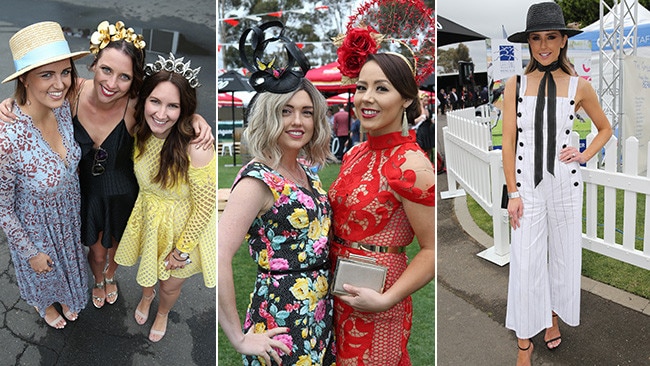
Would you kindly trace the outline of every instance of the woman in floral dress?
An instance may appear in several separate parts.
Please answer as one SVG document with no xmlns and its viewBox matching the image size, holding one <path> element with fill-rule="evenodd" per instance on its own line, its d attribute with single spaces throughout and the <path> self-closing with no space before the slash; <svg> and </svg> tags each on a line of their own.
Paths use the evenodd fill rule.
<svg viewBox="0 0 650 366">
<path fill-rule="evenodd" d="M 316 88 L 306 79 L 302 79 L 293 93 L 260 93 L 252 108 L 245 134 L 254 159 L 242 169 L 236 178 L 225 209 L 219 222 L 218 237 L 219 323 L 235 349 L 243 355 L 244 365 L 268 365 L 272 363 L 286 365 L 334 365 L 333 302 L 329 294 L 330 272 L 328 266 L 328 239 L 331 211 L 327 196 L 317 175 L 299 161 L 300 154 L 312 164 L 324 164 L 331 155 L 328 147 L 331 133 L 325 116 L 326 102 Z M 257 277 L 242 330 L 236 307 L 232 265 L 232 259 L 245 238 L 248 242 L 250 255 L 257 265 Z"/>
<path fill-rule="evenodd" d="M 0 226 L 6 235 L 21 297 L 30 305 L 35 307 L 47 324 L 56 329 L 64 328 L 67 320 L 74 321 L 87 302 L 87 267 L 80 239 L 80 196 L 77 169 L 80 157 L 80 149 L 74 139 L 70 106 L 65 97 L 69 93 L 74 93 L 76 72 L 72 60 L 84 56 L 89 52 L 70 52 L 60 25 L 54 22 L 40 22 L 22 29 L 9 40 L 17 71 L 5 79 L 3 83 L 16 79 L 15 103 L 13 111 L 17 118 L 15 123 L 0 125 Z M 63 317 L 55 307 L 54 302 L 61 305 Z"/>
</svg>

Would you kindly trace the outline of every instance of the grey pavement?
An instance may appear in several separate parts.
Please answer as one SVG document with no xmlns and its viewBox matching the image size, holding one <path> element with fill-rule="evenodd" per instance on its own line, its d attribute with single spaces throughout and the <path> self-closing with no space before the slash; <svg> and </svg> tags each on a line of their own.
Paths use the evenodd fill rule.
<svg viewBox="0 0 650 366">
<path fill-rule="evenodd" d="M 508 275 L 508 265 L 501 267 L 476 256 L 480 252 L 492 245 L 491 239 L 475 225 L 467 209 L 465 197 L 437 201 L 437 322 L 437 366 L 473 365 L 498 366 L 515 364 L 517 351 L 515 333 L 505 328 L 505 321 Z M 533 338 L 534 350 L 533 365 L 650 365 L 650 316 L 648 300 L 583 277 L 582 281 L 581 324 L 577 327 L 571 327 L 561 324 L 562 344 L 559 349 L 552 351 L 547 350 L 543 341 L 544 331 Z M 447 190 L 447 174 L 438 175 L 437 190 L 442 193 Z M 438 143 L 442 142 L 441 128 L 446 124 L 446 116 L 438 115 Z"/>
<path fill-rule="evenodd" d="M 158 297 L 152 305 L 150 318 L 144 326 L 137 325 L 132 317 L 140 297 L 140 289 L 135 281 L 136 267 L 120 267 L 116 273 L 119 289 L 119 298 L 114 305 L 106 305 L 101 309 L 95 309 L 90 301 L 76 322 L 71 322 L 62 330 L 55 330 L 49 327 L 30 306 L 20 299 L 5 237 L 0 230 L 0 366 L 13 365 L 216 365 L 216 290 L 205 288 L 200 274 L 186 281 L 179 300 L 170 313 L 167 334 L 159 343 L 152 343 L 147 338 L 158 304 Z M 216 114 L 216 30 L 216 6 L 214 0 L 195 0 L 187 2 L 160 0 L 153 2 L 134 0 L 110 0 L 99 2 L 92 0 L 64 0 L 58 1 L 22 0 L 5 4 L 0 12 L 0 74 L 3 78 L 14 71 L 8 42 L 13 33 L 25 26 L 43 20 L 58 21 L 63 27 L 94 30 L 99 21 L 108 20 L 112 23 L 119 20 L 137 29 L 162 29 L 176 31 L 180 34 L 177 55 L 192 60 L 192 67 L 202 66 L 199 78 L 203 86 L 197 90 L 199 98 L 199 111 L 215 130 Z M 73 50 L 87 50 L 89 39 L 73 35 L 68 40 Z M 92 58 L 88 57 L 77 61 L 77 68 L 83 78 L 92 76 L 86 69 Z M 0 100 L 13 95 L 14 83 L 0 84 Z M 155 61 L 158 54 L 168 55 L 162 52 L 147 52 L 147 62 Z"/>
</svg>

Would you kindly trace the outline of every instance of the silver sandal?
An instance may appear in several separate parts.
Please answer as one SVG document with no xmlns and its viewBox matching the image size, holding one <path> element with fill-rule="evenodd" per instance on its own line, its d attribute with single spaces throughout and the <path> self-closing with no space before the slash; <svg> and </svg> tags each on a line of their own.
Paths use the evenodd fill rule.
<svg viewBox="0 0 650 366">
<path fill-rule="evenodd" d="M 114 277 L 109 279 L 105 277 L 104 281 L 106 285 L 115 285 L 117 290 L 110 292 L 109 291 L 106 295 L 106 302 L 111 305 L 115 303 L 117 301 L 118 295 L 117 283 L 114 278 Z M 113 301 L 108 300 L 111 298 L 114 297 Z"/>
<path fill-rule="evenodd" d="M 106 297 L 102 297 L 104 298 L 98 296 L 92 295 L 92 302 L 94 306 L 98 309 L 102 308 L 103 307 L 105 303 Z M 97 288 L 100 289 L 105 290 L 105 285 L 103 280 L 102 282 L 96 283 L 94 284 L 93 289 Z M 97 304 L 100 303 L 100 305 Z"/>
</svg>

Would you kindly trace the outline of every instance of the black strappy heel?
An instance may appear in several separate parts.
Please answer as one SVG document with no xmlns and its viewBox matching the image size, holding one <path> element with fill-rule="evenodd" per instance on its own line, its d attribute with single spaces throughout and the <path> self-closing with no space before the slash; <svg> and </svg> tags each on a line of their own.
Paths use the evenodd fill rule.
<svg viewBox="0 0 650 366">
<path fill-rule="evenodd" d="M 561 343 L 562 345 L 561 338 L 561 334 L 560 336 L 553 338 L 549 340 L 544 340 L 545 343 L 548 350 L 553 351 L 560 347 Z M 550 347 L 549 344 L 556 341 L 560 339 L 560 343 L 555 347 Z M 553 318 L 557 318 L 558 316 L 557 314 L 553 314 L 552 316 Z M 558 331 L 559 329 L 559 323 L 558 325 Z"/>
<path fill-rule="evenodd" d="M 524 351 L 528 351 L 530 348 L 532 344 L 532 343 L 531 339 L 528 339 L 529 342 L 528 347 L 524 348 L 520 347 L 518 341 L 517 342 L 517 346 L 519 350 Z"/>
</svg>

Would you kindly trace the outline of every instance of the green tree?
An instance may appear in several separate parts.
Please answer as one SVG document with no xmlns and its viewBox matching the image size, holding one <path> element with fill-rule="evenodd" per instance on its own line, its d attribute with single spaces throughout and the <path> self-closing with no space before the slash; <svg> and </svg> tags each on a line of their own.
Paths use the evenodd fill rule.
<svg viewBox="0 0 650 366">
<path fill-rule="evenodd" d="M 599 19 L 599 8 L 600 0 L 559 0 L 555 1 L 561 6 L 567 24 L 576 23 L 580 29 L 581 28 L 593 23 Z M 650 0 L 639 0 L 639 5 L 644 6 L 646 9 L 650 7 Z M 604 0 L 611 7 L 615 0 Z"/>
<path fill-rule="evenodd" d="M 469 48 L 461 42 L 457 48 L 452 48 L 445 50 L 439 48 L 437 51 L 437 62 L 438 68 L 442 68 L 442 73 L 452 73 L 458 71 L 458 65 L 459 61 L 463 61 L 472 62 L 472 59 L 469 55 Z"/>
<path fill-rule="evenodd" d="M 305 43 L 302 49 L 308 59 L 313 66 L 331 62 L 336 59 L 336 48 L 331 42 L 331 38 L 336 36 L 343 30 L 344 24 L 347 20 L 348 5 L 332 1 L 329 5 L 327 0 L 323 3 L 329 7 L 325 11 L 301 12 L 309 2 L 303 0 L 226 0 L 218 2 L 219 18 L 223 19 L 231 17 L 237 18 L 238 25 L 234 25 L 224 22 L 219 22 L 218 43 L 224 47 L 222 51 L 223 58 L 219 68 L 224 69 L 237 69 L 243 67 L 239 57 L 238 42 L 244 29 L 272 20 L 278 20 L 286 25 L 284 35 L 298 43 Z M 276 64 L 283 64 L 286 60 L 286 53 L 279 47 L 275 52 L 269 47 L 269 53 L 263 56 L 268 61 L 276 57 Z M 258 15 L 281 11 L 281 16 Z M 252 17 L 245 17 L 248 13 Z M 257 15 L 258 19 L 251 15 Z M 317 42 L 312 44 L 308 42 Z"/>
<path fill-rule="evenodd" d="M 286 25 L 285 35 L 296 42 L 305 43 L 302 49 L 312 66 L 322 65 L 333 61 L 337 58 L 336 47 L 331 43 L 331 39 L 344 32 L 353 2 L 347 1 L 324 0 L 321 2 L 329 8 L 323 11 L 301 12 L 309 2 L 305 0 L 225 0 L 217 2 L 219 19 L 237 18 L 238 24 L 234 25 L 221 21 L 218 25 L 218 43 L 223 47 L 221 55 L 223 56 L 219 68 L 224 69 L 237 69 L 243 67 L 239 58 L 238 41 L 244 29 L 271 20 L 279 20 Z M 286 55 L 279 49 L 275 54 L 264 54 L 267 61 L 276 57 L 276 64 L 282 64 Z M 258 14 L 283 11 L 280 17 L 264 16 Z M 425 5 L 432 7 L 435 5 L 435 0 L 424 0 Z M 259 19 L 252 17 L 245 17 L 245 15 L 258 15 Z"/>
</svg>

